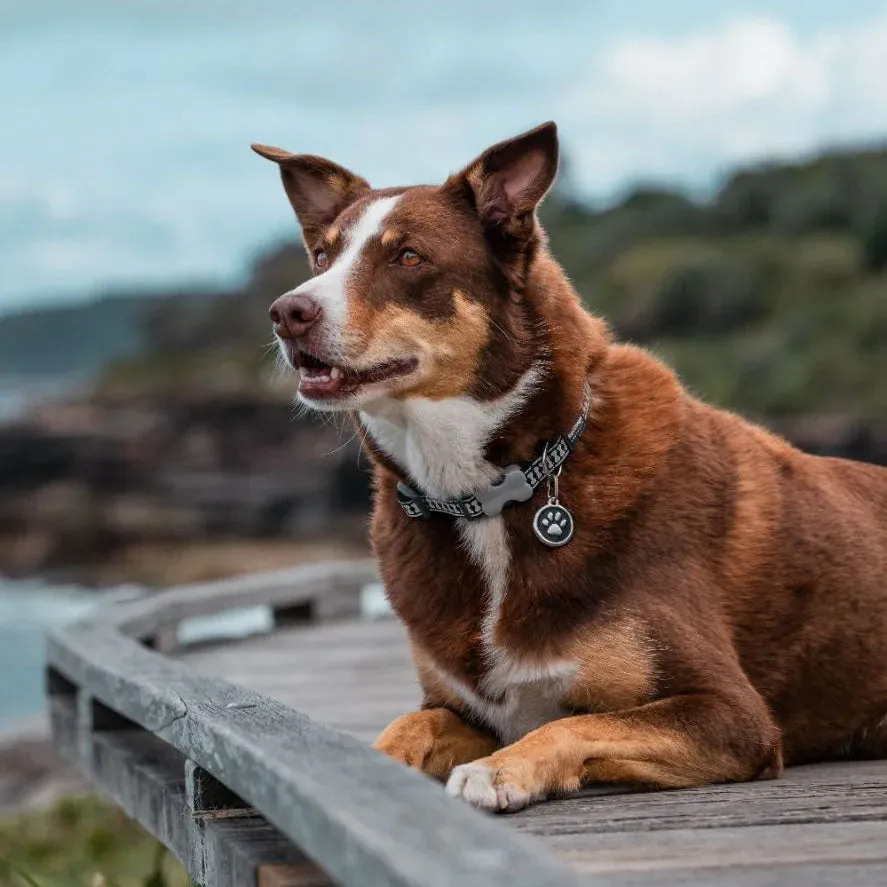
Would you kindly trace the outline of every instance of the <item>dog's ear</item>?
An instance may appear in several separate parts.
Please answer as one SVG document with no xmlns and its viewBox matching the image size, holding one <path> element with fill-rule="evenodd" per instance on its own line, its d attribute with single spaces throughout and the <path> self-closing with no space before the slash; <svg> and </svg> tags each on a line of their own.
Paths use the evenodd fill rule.
<svg viewBox="0 0 887 887">
<path fill-rule="evenodd" d="M 525 239 L 533 233 L 535 221 L 535 210 L 553 184 L 558 168 L 558 144 L 557 129 L 554 122 L 547 122 L 523 134 L 490 147 L 461 172 L 450 178 L 444 187 L 469 189 L 481 221 L 488 230 L 501 233 L 510 238 Z"/>
<path fill-rule="evenodd" d="M 254 143 L 251 148 L 261 156 L 278 164 L 286 193 L 300 223 L 306 243 L 313 242 L 345 208 L 371 190 L 369 184 L 362 178 L 343 167 L 327 159 L 312 155 L 295 155 L 278 148 Z"/>
</svg>

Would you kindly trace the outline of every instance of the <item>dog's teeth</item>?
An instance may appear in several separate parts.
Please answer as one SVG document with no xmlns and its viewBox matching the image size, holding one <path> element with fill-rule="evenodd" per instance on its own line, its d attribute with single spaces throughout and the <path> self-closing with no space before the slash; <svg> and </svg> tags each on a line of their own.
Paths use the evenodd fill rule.
<svg viewBox="0 0 887 887">
<path fill-rule="evenodd" d="M 330 372 L 330 379 L 334 381 L 341 379 L 343 375 L 341 369 L 337 367 L 333 367 Z"/>
</svg>

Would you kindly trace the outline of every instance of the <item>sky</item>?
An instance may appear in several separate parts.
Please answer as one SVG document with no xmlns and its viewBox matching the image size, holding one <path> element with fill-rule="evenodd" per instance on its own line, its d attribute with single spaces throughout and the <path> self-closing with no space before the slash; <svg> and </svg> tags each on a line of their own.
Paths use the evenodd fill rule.
<svg viewBox="0 0 887 887">
<path fill-rule="evenodd" d="M 0 99 L 4 110 L 0 157 L 0 311 L 78 298 L 114 287 L 163 285 L 181 281 L 236 282 L 258 251 L 297 232 L 271 166 L 247 150 L 252 140 L 329 156 L 382 186 L 440 180 L 492 143 L 548 119 L 557 120 L 573 183 L 592 201 L 610 201 L 636 183 L 665 182 L 705 194 L 737 163 L 804 156 L 827 146 L 887 143 L 887 0 L 774 0 L 768 2 L 673 0 L 562 0 L 558 3 L 396 0 L 343 0 L 323 6 L 298 0 L 77 0 L 0 0 Z"/>
</svg>

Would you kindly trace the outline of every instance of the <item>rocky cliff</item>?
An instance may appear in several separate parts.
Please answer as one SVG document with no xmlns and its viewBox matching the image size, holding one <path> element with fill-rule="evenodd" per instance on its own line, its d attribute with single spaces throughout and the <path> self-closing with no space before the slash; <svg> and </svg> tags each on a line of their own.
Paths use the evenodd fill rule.
<svg viewBox="0 0 887 887">
<path fill-rule="evenodd" d="M 103 394 L 41 406 L 21 420 L 0 427 L 0 573 L 11 575 L 55 574 L 81 581 L 136 581 L 163 584 L 265 568 L 320 554 L 365 549 L 370 470 L 349 425 L 341 420 L 336 425 L 311 416 L 297 416 L 288 397 L 269 389 L 257 393 Z M 811 416 L 769 424 L 808 451 L 887 464 L 887 424 L 839 417 Z"/>
<path fill-rule="evenodd" d="M 42 406 L 20 420 L 0 427 L 0 573 L 12 576 L 61 573 L 67 578 L 90 579 L 135 546 L 153 545 L 155 551 L 178 557 L 183 550 L 221 551 L 245 540 L 267 545 L 273 540 L 307 543 L 334 540 L 350 545 L 362 537 L 368 499 L 369 477 L 365 458 L 362 463 L 350 427 L 342 431 L 309 417 L 296 417 L 290 401 L 270 393 L 163 396 L 128 394 L 124 396 L 99 396 Z"/>
</svg>

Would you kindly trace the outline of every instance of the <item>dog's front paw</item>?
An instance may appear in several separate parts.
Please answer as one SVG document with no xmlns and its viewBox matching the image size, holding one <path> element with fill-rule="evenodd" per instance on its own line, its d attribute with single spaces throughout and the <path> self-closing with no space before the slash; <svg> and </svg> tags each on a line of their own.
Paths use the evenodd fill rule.
<svg viewBox="0 0 887 887">
<path fill-rule="evenodd" d="M 430 709 L 405 715 L 392 722 L 374 744 L 374 748 L 401 762 L 439 780 L 446 780 L 455 766 L 488 755 L 494 751 L 497 745 L 492 736 L 469 725 L 451 711 L 444 709 Z"/>
<path fill-rule="evenodd" d="M 433 750 L 435 742 L 435 732 L 431 721 L 426 712 L 414 712 L 398 718 L 387 727 L 373 745 L 375 749 L 410 767 L 422 770 Z"/>
<path fill-rule="evenodd" d="M 539 799 L 504 769 L 497 769 L 488 759 L 472 762 L 455 768 L 450 776 L 446 786 L 446 791 L 450 796 L 462 799 L 480 809 L 493 812 L 515 812 L 524 808 L 534 801 Z"/>
</svg>

